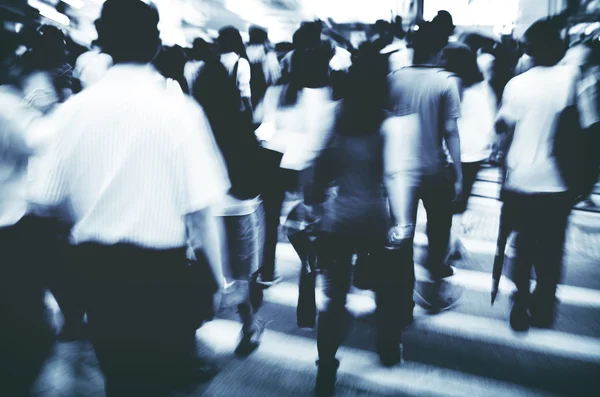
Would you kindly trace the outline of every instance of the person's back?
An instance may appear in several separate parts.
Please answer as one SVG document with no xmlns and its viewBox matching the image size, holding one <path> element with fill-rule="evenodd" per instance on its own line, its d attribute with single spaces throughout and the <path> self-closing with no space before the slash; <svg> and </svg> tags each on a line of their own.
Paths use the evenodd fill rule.
<svg viewBox="0 0 600 397">
<path fill-rule="evenodd" d="M 565 108 L 573 103 L 573 90 L 576 74 L 573 68 L 566 66 L 555 66 L 551 67 L 537 66 L 511 80 L 505 90 L 501 117 L 516 121 L 516 125 L 513 139 L 507 158 L 508 175 L 505 188 L 528 192 L 559 192 L 568 190 L 560 174 L 554 155 L 554 138 L 560 115 Z"/>
<path fill-rule="evenodd" d="M 69 150 L 64 156 L 69 183 L 69 192 L 75 219 L 73 234 L 75 240 L 89 241 L 100 237 L 103 242 L 118 242 L 130 239 L 129 233 L 134 231 L 139 240 L 130 243 L 159 248 L 167 244 L 163 239 L 155 240 L 157 230 L 170 231 L 169 235 L 185 239 L 185 230 L 182 222 L 172 222 L 180 218 L 181 214 L 157 214 L 156 211 L 174 210 L 175 206 L 162 204 L 182 201 L 178 195 L 182 191 L 187 175 L 172 175 L 165 172 L 165 163 L 175 163 L 185 149 L 186 141 L 204 140 L 202 147 L 208 150 L 215 146 L 207 137 L 208 126 L 202 124 L 203 114 L 195 104 L 185 97 L 167 94 L 166 80 L 150 67 L 124 66 L 114 66 L 104 79 L 66 104 L 58 115 L 61 128 L 60 140 L 63 147 L 66 142 Z M 95 231 L 87 226 L 99 224 L 120 225 L 112 235 L 94 236 Z M 150 227 L 142 227 L 129 219 L 137 219 L 122 215 L 141 212 Z M 184 128 L 183 124 L 193 117 L 197 117 L 198 135 L 190 136 L 190 128 Z M 214 175 L 215 184 L 221 179 L 223 175 Z"/>
<path fill-rule="evenodd" d="M 388 220 L 386 201 L 384 194 L 383 183 L 382 138 L 380 134 L 374 133 L 369 135 L 353 136 L 335 135 L 331 149 L 330 169 L 335 175 L 337 191 L 331 202 L 327 204 L 322 228 L 326 231 L 346 235 L 363 235 L 371 238 L 377 236 L 384 236 L 387 230 Z"/>
<path fill-rule="evenodd" d="M 418 115 L 419 129 L 402 131 L 401 136 L 390 135 L 390 144 L 397 147 L 397 161 L 402 164 L 403 171 L 416 173 L 422 175 L 435 174 L 443 170 L 446 164 L 446 157 L 443 146 L 444 122 L 449 119 L 458 118 L 460 114 L 460 109 L 455 99 L 458 94 L 457 87 L 452 75 L 436 67 L 424 66 L 413 66 L 396 71 L 390 75 L 391 116 L 401 116 Z M 396 139 L 400 139 L 396 146 L 392 142 Z"/>
</svg>

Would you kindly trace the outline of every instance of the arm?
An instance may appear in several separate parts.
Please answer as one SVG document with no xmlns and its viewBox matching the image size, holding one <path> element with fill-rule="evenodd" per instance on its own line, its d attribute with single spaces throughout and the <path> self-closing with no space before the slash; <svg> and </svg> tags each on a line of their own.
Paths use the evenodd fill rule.
<svg viewBox="0 0 600 397">
<path fill-rule="evenodd" d="M 453 161 L 453 165 L 455 173 L 455 193 L 456 199 L 462 195 L 462 185 L 463 181 L 461 161 L 460 141 L 458 132 L 458 128 L 456 118 L 451 120 L 447 120 L 445 124 L 444 138 L 451 157 Z"/>
<path fill-rule="evenodd" d="M 455 78 L 448 79 L 448 87 L 442 99 L 443 113 L 445 120 L 443 133 L 445 142 L 453 162 L 455 174 L 455 201 L 462 195 L 462 182 L 463 178 L 462 173 L 461 159 L 460 140 L 458 130 L 457 119 L 461 116 L 460 107 L 460 97 L 459 88 Z"/>
<path fill-rule="evenodd" d="M 186 124 L 185 136 L 179 146 L 176 158 L 180 159 L 175 177 L 181 202 L 181 213 L 185 220 L 188 242 L 193 249 L 197 258 L 205 258 L 212 271 L 216 286 L 222 287 L 223 273 L 221 253 L 221 247 L 224 242 L 223 229 L 219 219 L 214 216 L 210 210 L 211 205 L 222 199 L 230 188 L 225 165 L 213 136 L 208 122 L 202 110 L 193 102 L 189 101 L 190 122 Z"/>
<path fill-rule="evenodd" d="M 185 217 L 187 234 L 189 243 L 193 250 L 196 258 L 205 257 L 212 271 L 214 277 L 214 281 L 218 289 L 222 289 L 223 277 L 223 262 L 221 254 L 224 242 L 224 229 L 221 218 L 214 216 L 208 207 L 201 210 L 188 214 Z"/>
</svg>

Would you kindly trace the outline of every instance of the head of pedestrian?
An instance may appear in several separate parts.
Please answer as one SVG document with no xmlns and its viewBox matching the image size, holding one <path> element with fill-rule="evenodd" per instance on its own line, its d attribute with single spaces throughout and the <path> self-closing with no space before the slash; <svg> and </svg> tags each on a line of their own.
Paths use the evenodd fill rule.
<svg viewBox="0 0 600 397">
<path fill-rule="evenodd" d="M 155 7 L 140 0 L 106 0 L 103 6 L 100 18 L 96 23 L 98 34 L 98 39 L 102 46 L 104 52 L 111 56 L 115 64 L 124 63 L 136 63 L 141 64 L 150 63 L 160 51 L 161 45 L 158 28 L 159 14 Z"/>
<path fill-rule="evenodd" d="M 434 65 L 438 65 L 441 50 L 447 45 L 447 38 L 444 30 L 439 28 L 439 25 L 429 22 L 424 22 L 419 25 L 419 29 L 412 35 L 412 46 L 414 50 L 414 64 L 418 64 L 423 65 L 427 64 Z"/>
<path fill-rule="evenodd" d="M 259 27 L 255 26 L 254 26 L 249 29 L 249 44 L 252 45 L 265 45 L 268 41 L 268 35 L 267 31 Z"/>
<path fill-rule="evenodd" d="M 228 26 L 223 28 L 219 31 L 219 35 L 217 41 L 218 47 L 221 54 L 234 53 L 238 55 L 243 58 L 247 58 L 245 46 L 239 30 L 231 26 Z"/>
<path fill-rule="evenodd" d="M 554 66 L 564 57 L 566 50 L 566 46 L 564 42 L 561 38 L 559 29 L 554 22 L 547 20 L 539 20 L 532 25 L 524 34 L 525 53 L 530 56 L 536 66 Z"/>
<path fill-rule="evenodd" d="M 436 16 L 431 22 L 438 28 L 440 32 L 447 40 L 454 33 L 455 29 L 455 24 L 454 26 L 452 15 L 448 11 L 444 10 L 440 10 Z"/>
<path fill-rule="evenodd" d="M 49 25 L 43 25 L 38 30 L 32 46 L 33 64 L 32 66 L 36 69 L 49 69 L 60 66 L 67 61 L 67 49 L 66 38 L 63 32 L 55 26 Z"/>
<path fill-rule="evenodd" d="M 456 75 L 460 80 L 462 86 L 466 88 L 484 80 L 483 75 L 479 67 L 477 60 L 477 55 L 467 45 L 456 43 L 447 46 L 443 49 L 440 58 L 440 65 L 442 66 L 448 71 Z"/>
<path fill-rule="evenodd" d="M 305 88 L 322 88 L 330 86 L 330 71 L 329 64 L 335 53 L 335 50 L 329 41 L 323 41 L 314 46 L 312 44 L 307 48 L 303 46 L 297 46 L 292 54 L 289 81 L 288 87 L 284 90 L 285 94 L 281 104 L 284 106 L 290 106 L 296 104 L 299 92 Z"/>
<path fill-rule="evenodd" d="M 386 56 L 381 54 L 378 45 L 366 41 L 359 48 L 353 57 L 353 62 L 348 73 L 348 82 L 339 115 L 336 122 L 336 133 L 347 136 L 358 136 L 378 133 L 382 122 L 385 118 L 385 111 L 388 95 L 388 60 Z"/>
</svg>

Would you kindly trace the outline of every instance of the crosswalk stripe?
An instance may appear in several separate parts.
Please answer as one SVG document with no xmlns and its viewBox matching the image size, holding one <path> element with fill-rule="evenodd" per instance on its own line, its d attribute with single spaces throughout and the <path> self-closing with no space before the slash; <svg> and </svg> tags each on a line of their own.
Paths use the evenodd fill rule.
<svg viewBox="0 0 600 397">
<path fill-rule="evenodd" d="M 558 285 L 557 296 L 558 300 L 565 304 L 596 309 L 600 309 L 600 291 L 596 290 L 566 285 Z M 471 291 L 490 293 L 492 282 L 491 273 L 480 272 L 460 269 L 456 269 L 456 274 L 452 277 L 448 278 L 447 281 L 455 285 L 461 286 Z M 298 262 L 299 260 L 291 244 L 280 243 L 277 248 L 277 257 L 282 260 Z M 503 295 L 510 295 L 515 291 L 515 287 L 511 280 L 506 277 L 502 277 L 499 287 L 499 293 Z M 415 268 L 415 273 L 417 280 L 424 281 L 428 280 L 427 271 L 422 267 L 418 265 Z M 532 282 L 532 289 L 535 288 L 535 282 Z"/>
<path fill-rule="evenodd" d="M 373 352 L 345 347 L 341 347 L 339 352 L 340 364 L 338 386 L 355 385 L 364 382 L 369 385 L 369 390 L 406 395 L 439 397 L 506 396 L 546 396 L 543 392 L 530 390 L 513 384 L 451 370 L 406 361 L 402 365 L 392 368 L 384 368 L 379 365 L 377 355 Z M 267 329 L 260 347 L 249 359 L 266 359 L 274 364 L 296 370 L 308 370 L 316 372 L 314 364 L 317 354 L 315 341 L 307 337 L 295 336 L 273 331 Z M 234 321 L 224 320 L 215 320 L 202 327 L 198 332 L 198 337 L 221 354 L 231 354 L 235 346 L 240 329 L 240 324 Z"/>
<path fill-rule="evenodd" d="M 421 331 L 440 333 L 459 338 L 498 344 L 504 346 L 563 357 L 596 363 L 600 363 L 600 339 L 576 335 L 552 330 L 532 329 L 525 335 L 516 335 L 509 327 L 508 322 L 494 319 L 454 312 L 447 312 L 433 316 L 425 314 L 423 310 L 416 308 L 415 313 L 415 322 L 413 329 Z M 296 307 L 298 300 L 298 286 L 291 283 L 283 282 L 272 287 L 265 292 L 265 301 L 285 306 Z M 363 292 L 359 294 L 350 293 L 348 297 L 347 308 L 350 313 L 356 317 L 364 316 L 375 311 L 375 303 L 372 294 Z M 325 297 L 317 287 L 317 306 L 322 307 Z"/>
</svg>

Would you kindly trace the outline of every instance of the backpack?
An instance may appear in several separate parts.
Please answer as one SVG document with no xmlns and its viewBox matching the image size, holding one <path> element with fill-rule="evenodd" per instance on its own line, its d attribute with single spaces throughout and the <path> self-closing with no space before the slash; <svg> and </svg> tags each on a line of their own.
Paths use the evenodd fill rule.
<svg viewBox="0 0 600 397">
<path fill-rule="evenodd" d="M 250 199 L 255 197 L 259 194 L 257 160 L 259 144 L 252 129 L 251 118 L 243 107 L 240 93 L 237 84 L 237 78 L 238 62 L 235 66 L 231 76 L 219 60 L 207 61 L 203 68 L 199 71 L 192 88 L 192 95 L 203 108 L 207 116 L 217 143 L 221 151 L 227 166 L 231 185 L 230 194 L 239 199 Z"/>
</svg>

